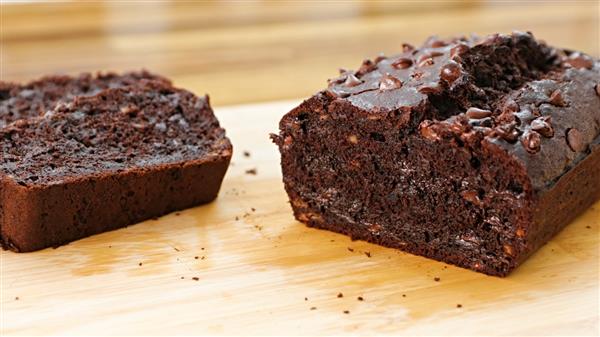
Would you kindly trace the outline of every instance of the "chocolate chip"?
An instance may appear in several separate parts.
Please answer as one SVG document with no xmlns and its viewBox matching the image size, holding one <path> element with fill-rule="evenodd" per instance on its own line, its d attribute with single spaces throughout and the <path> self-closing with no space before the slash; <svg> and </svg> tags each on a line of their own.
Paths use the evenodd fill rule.
<svg viewBox="0 0 600 337">
<path fill-rule="evenodd" d="M 398 89 L 402 87 L 402 82 L 398 79 L 392 76 L 388 73 L 386 73 L 382 78 L 380 82 L 379 89 L 379 90 L 384 91 Z"/>
<path fill-rule="evenodd" d="M 337 298 L 342 298 L 343 296 L 343 292 L 342 294 L 341 292 L 337 294 Z"/>
<path fill-rule="evenodd" d="M 531 129 L 539 133 L 543 136 L 547 138 L 549 138 L 553 137 L 554 133 L 553 126 L 552 128 L 551 121 L 551 117 L 549 116 L 544 116 L 546 117 L 541 117 L 537 118 L 531 122 Z"/>
<path fill-rule="evenodd" d="M 531 130 L 529 130 L 525 132 L 521 138 L 521 142 L 523 146 L 527 151 L 528 152 L 533 154 L 539 152 L 541 143 L 541 137 L 539 133 L 535 131 Z"/>
<path fill-rule="evenodd" d="M 353 87 L 362 84 L 362 81 L 359 79 L 353 74 L 352 73 L 348 73 L 345 82 L 344 80 L 344 85 L 348 87 Z"/>
<path fill-rule="evenodd" d="M 419 92 L 423 94 L 430 94 L 437 93 L 441 90 L 440 89 L 436 84 L 425 84 L 418 89 Z"/>
<path fill-rule="evenodd" d="M 554 90 L 550 96 L 549 102 L 554 106 L 563 107 L 567 105 L 560 91 L 558 90 Z"/>
<path fill-rule="evenodd" d="M 450 57 L 453 58 L 456 56 L 459 56 L 466 52 L 470 48 L 465 44 L 458 44 L 450 50 Z"/>
<path fill-rule="evenodd" d="M 434 64 L 434 62 L 431 56 L 427 54 L 425 54 L 420 57 L 419 58 L 417 62 L 419 67 L 429 66 Z"/>
<path fill-rule="evenodd" d="M 357 299 L 359 301 L 364 301 L 364 298 L 362 296 L 358 296 Z"/>
<path fill-rule="evenodd" d="M 402 46 L 403 52 L 409 52 L 414 50 L 416 48 L 410 44 L 406 43 L 403 43 Z"/>
<path fill-rule="evenodd" d="M 567 137 L 567 142 L 570 148 L 575 152 L 580 152 L 584 150 L 585 149 L 585 145 L 583 143 L 583 136 L 577 129 L 573 128 L 567 130 L 566 139 Z"/>
<path fill-rule="evenodd" d="M 361 66 L 356 73 L 356 74 L 361 75 L 363 75 L 376 69 L 377 67 L 374 62 L 371 62 L 373 61 L 366 59 L 368 60 L 364 60 Z"/>
<path fill-rule="evenodd" d="M 434 277 L 434 281 L 437 282 L 441 281 L 440 280 L 440 278 L 438 277 Z"/>
<path fill-rule="evenodd" d="M 591 69 L 593 65 L 593 61 L 592 60 L 589 56 L 576 52 L 577 53 L 572 53 L 564 62 L 565 64 L 578 69 L 584 68 L 589 69 Z"/>
<path fill-rule="evenodd" d="M 441 40 L 435 40 L 431 42 L 430 46 L 434 48 L 437 48 L 447 46 L 447 43 Z"/>
<path fill-rule="evenodd" d="M 457 63 L 453 62 L 451 62 L 443 67 L 441 71 L 441 78 L 450 84 L 460 77 L 461 73 L 461 71 L 460 67 Z"/>
<path fill-rule="evenodd" d="M 512 123 L 505 124 L 500 126 L 495 129 L 501 138 L 510 143 L 515 143 L 518 139 L 520 134 L 518 130 L 515 128 L 516 124 L 515 122 L 510 122 Z"/>
<path fill-rule="evenodd" d="M 600 83 L 595 85 L 595 90 L 596 94 L 600 97 Z"/>
<path fill-rule="evenodd" d="M 405 69 L 409 67 L 413 64 L 413 61 L 411 59 L 407 58 L 399 58 L 399 59 L 395 61 L 391 64 L 392 66 L 393 67 L 397 69 Z"/>
<path fill-rule="evenodd" d="M 378 63 L 383 60 L 387 59 L 387 57 L 385 55 L 381 54 L 379 55 L 374 59 L 374 63 Z"/>
<path fill-rule="evenodd" d="M 472 119 L 480 119 L 484 118 L 489 117 L 493 114 L 490 110 L 481 109 L 474 107 L 470 107 L 466 112 L 466 116 Z"/>
</svg>

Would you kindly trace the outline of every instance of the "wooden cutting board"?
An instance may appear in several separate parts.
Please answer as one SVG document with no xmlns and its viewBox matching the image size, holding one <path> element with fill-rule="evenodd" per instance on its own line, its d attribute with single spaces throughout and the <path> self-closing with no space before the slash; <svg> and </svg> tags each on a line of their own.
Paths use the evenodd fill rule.
<svg viewBox="0 0 600 337">
<path fill-rule="evenodd" d="M 599 250 L 600 202 L 582 215 L 509 277 L 504 279 L 492 277 L 363 242 L 353 242 L 345 236 L 308 228 L 294 220 L 281 181 L 278 153 L 267 134 L 276 131 L 279 117 L 298 102 L 277 103 L 216 109 L 234 144 L 234 158 L 217 202 L 82 240 L 60 248 L 25 254 L 1 252 L 1 333 L 9 335 L 158 334 L 397 334 L 458 335 L 471 334 L 566 335 L 599 333 Z M 256 168 L 256 176 L 245 172 Z M 242 155 L 246 149 L 251 157 Z"/>
</svg>

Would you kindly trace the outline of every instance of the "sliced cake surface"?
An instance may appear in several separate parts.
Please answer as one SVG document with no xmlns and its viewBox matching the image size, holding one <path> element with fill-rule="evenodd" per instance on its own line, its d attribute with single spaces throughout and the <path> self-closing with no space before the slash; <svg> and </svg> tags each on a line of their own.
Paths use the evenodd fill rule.
<svg viewBox="0 0 600 337">
<path fill-rule="evenodd" d="M 146 71 L 140 71 L 121 74 L 111 73 L 99 73 L 95 75 L 84 73 L 75 77 L 64 75 L 47 76 L 30 82 L 26 84 L 20 84 L 0 81 L 0 127 L 19 119 L 38 116 L 54 108 L 59 102 L 67 102 L 78 96 L 93 95 L 104 89 L 120 87 L 134 84 L 143 79 L 159 81 L 169 84 L 170 80 Z"/>
<path fill-rule="evenodd" d="M 0 128 L 0 206 L 0 227 L 3 247 L 18 251 L 30 251 L 63 244 L 87 236 L 128 225 L 173 211 L 208 202 L 215 198 L 231 158 L 232 146 L 210 108 L 208 97 L 200 98 L 187 91 L 172 87 L 167 80 L 139 79 L 130 85 L 104 89 L 93 95 L 76 96 L 71 100 L 63 100 L 53 109 L 40 116 L 17 120 Z"/>
<path fill-rule="evenodd" d="M 600 146 L 600 62 L 582 53 L 550 47 L 527 33 L 516 32 L 510 35 L 496 34 L 485 38 L 465 37 L 446 40 L 431 37 L 419 49 L 405 43 L 402 54 L 365 61 L 357 71 L 342 71 L 340 77 L 330 80 L 329 86 L 281 118 L 279 134 L 273 137 L 281 152 L 284 181 L 296 218 L 312 226 L 326 229 L 494 275 L 505 276 L 600 196 Z"/>
</svg>

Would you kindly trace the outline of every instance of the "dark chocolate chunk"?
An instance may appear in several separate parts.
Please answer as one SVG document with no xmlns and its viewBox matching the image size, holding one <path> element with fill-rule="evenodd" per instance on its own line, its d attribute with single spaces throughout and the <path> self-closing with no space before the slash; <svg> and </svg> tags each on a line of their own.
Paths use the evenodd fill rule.
<svg viewBox="0 0 600 337">
<path fill-rule="evenodd" d="M 567 134 L 566 136 L 567 142 L 572 151 L 576 152 L 580 152 L 584 150 L 585 149 L 585 145 L 583 142 L 582 136 L 581 132 L 574 128 L 572 128 L 567 130 Z"/>
<path fill-rule="evenodd" d="M 547 138 L 551 138 L 554 134 L 554 130 L 551 124 L 551 118 L 548 116 L 544 117 L 540 117 L 535 119 L 531 122 L 531 129 L 537 132 L 543 136 Z"/>
<path fill-rule="evenodd" d="M 541 138 L 539 133 L 535 131 L 531 130 L 532 131 L 527 131 L 522 135 L 521 140 L 522 143 L 524 147 L 527 151 L 528 152 L 533 154 L 539 152 L 541 143 Z"/>
</svg>

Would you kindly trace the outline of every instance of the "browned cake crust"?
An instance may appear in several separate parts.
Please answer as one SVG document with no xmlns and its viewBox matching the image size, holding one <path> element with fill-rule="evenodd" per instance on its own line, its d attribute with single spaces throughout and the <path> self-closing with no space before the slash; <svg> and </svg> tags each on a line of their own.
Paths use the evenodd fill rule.
<svg viewBox="0 0 600 337">
<path fill-rule="evenodd" d="M 70 100 L 57 100 L 63 102 L 42 116 L 16 120 L 0 129 L 0 238 L 3 247 L 19 252 L 27 252 L 49 247 L 55 247 L 91 235 L 118 228 L 174 211 L 209 202 L 216 197 L 231 157 L 232 149 L 231 144 L 214 115 L 207 98 L 199 98 L 189 92 L 172 87 L 168 81 L 139 79 L 133 83 L 115 85 L 90 96 L 76 96 Z"/>
<path fill-rule="evenodd" d="M 400 249 L 492 275 L 505 276 L 596 200 L 600 197 L 600 62 L 581 53 L 549 47 L 528 33 L 515 33 L 511 35 L 493 35 L 486 38 L 429 39 L 420 49 L 405 44 L 403 54 L 364 61 L 358 71 L 343 71 L 340 77 L 330 81 L 329 88 L 315 95 L 284 116 L 280 123 L 280 133 L 273 137 L 281 152 L 283 178 L 296 218 L 310 226 L 331 230 L 383 245 Z"/>
</svg>

